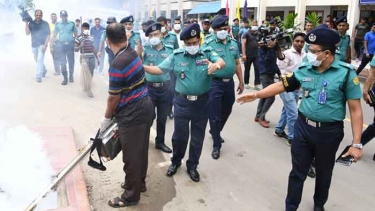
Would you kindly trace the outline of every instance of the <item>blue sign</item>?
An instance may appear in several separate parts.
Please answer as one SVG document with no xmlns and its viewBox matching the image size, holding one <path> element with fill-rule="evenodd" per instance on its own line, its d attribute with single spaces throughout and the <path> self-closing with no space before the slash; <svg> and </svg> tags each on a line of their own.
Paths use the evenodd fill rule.
<svg viewBox="0 0 375 211">
<path fill-rule="evenodd" d="M 363 4 L 375 4 L 375 0 L 360 0 L 360 2 L 358 3 Z"/>
</svg>

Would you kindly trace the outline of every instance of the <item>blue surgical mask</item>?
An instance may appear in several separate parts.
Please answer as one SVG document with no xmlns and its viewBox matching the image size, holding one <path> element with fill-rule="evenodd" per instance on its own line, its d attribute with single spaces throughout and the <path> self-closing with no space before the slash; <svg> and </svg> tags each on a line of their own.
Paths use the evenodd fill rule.
<svg viewBox="0 0 375 211">
<path fill-rule="evenodd" d="M 161 39 L 158 37 L 153 37 L 149 39 L 149 43 L 153 46 L 156 46 L 160 44 L 161 43 Z"/>
<path fill-rule="evenodd" d="M 198 53 L 200 47 L 199 45 L 195 45 L 193 46 L 186 46 L 185 48 L 187 52 L 191 55 L 194 55 Z"/>
<path fill-rule="evenodd" d="M 317 60 L 318 55 L 316 55 L 310 52 L 309 51 L 306 55 L 307 59 L 312 66 L 319 67 L 324 59 L 321 61 Z"/>
<path fill-rule="evenodd" d="M 222 40 L 226 39 L 228 35 L 228 31 L 226 30 L 221 30 L 219 31 L 218 31 L 216 35 L 218 39 Z"/>
</svg>

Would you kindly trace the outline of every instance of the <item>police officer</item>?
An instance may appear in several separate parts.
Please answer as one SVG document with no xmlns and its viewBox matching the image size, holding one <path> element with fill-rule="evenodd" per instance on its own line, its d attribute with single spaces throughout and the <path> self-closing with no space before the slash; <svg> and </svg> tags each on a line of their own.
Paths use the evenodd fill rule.
<svg viewBox="0 0 375 211">
<path fill-rule="evenodd" d="M 157 111 L 157 124 L 156 126 L 157 130 L 157 134 L 155 140 L 155 148 L 167 153 L 171 153 L 172 151 L 169 147 L 165 145 L 165 133 L 166 123 L 167 117 L 170 112 L 171 101 L 170 92 L 170 75 L 168 72 L 161 75 L 153 75 L 146 73 L 146 77 L 148 84 L 149 91 L 149 95 L 153 101 L 155 107 Z M 160 23 L 154 23 L 146 28 L 145 33 L 149 40 L 149 45 L 146 45 L 144 50 L 143 65 L 156 66 L 163 62 L 169 55 L 173 54 L 173 47 L 165 45 L 161 41 L 161 29 L 162 27 Z"/>
<path fill-rule="evenodd" d="M 198 24 L 192 24 L 181 31 L 180 39 L 184 41 L 186 48 L 175 50 L 173 54 L 157 66 L 150 66 L 144 65 L 145 71 L 151 74 L 157 74 L 161 75 L 165 72 L 173 71 L 177 77 L 177 81 L 175 89 L 176 93 L 174 100 L 174 110 L 175 114 L 174 129 L 172 140 L 173 151 L 172 164 L 168 167 L 167 176 L 173 176 L 177 171 L 185 154 L 189 138 L 189 122 L 191 122 L 191 139 L 189 149 L 189 158 L 186 163 L 187 167 L 187 171 L 190 177 L 193 181 L 198 182 L 200 178 L 197 168 L 202 149 L 208 117 L 208 108 L 207 104 L 209 91 L 212 78 L 211 74 L 225 66 L 225 62 L 221 59 L 217 53 L 208 48 L 200 48 L 200 28 Z"/>
<path fill-rule="evenodd" d="M 63 10 L 60 13 L 61 22 L 58 22 L 55 27 L 55 29 L 51 41 L 50 49 L 52 54 L 56 50 L 59 55 L 61 68 L 61 72 L 63 76 L 63 80 L 62 85 L 67 85 L 68 81 L 67 65 L 66 64 L 68 60 L 69 66 L 69 82 L 74 83 L 74 76 L 73 78 L 74 71 L 74 52 L 75 38 L 77 35 L 77 29 L 75 23 L 67 20 L 68 16 L 67 11 Z M 53 43 L 58 35 L 58 40 L 55 45 L 57 49 L 54 49 Z"/>
<path fill-rule="evenodd" d="M 336 56 L 340 61 L 345 62 L 349 64 L 351 64 L 351 53 L 350 40 L 350 36 L 347 34 L 346 33 L 348 29 L 347 17 L 345 16 L 343 16 L 338 19 L 337 19 L 335 23 L 337 28 L 337 30 L 340 36 L 340 41 L 337 47 L 337 51 Z"/>
<path fill-rule="evenodd" d="M 102 50 L 104 46 L 104 42 L 106 41 L 106 30 L 104 30 L 102 34 L 100 43 L 98 53 L 97 53 L 98 58 L 101 58 Z M 114 54 L 112 50 L 107 46 L 106 45 L 105 50 L 108 56 L 108 62 L 110 66 L 114 58 Z M 116 23 L 117 21 L 115 17 L 108 17 L 107 22 L 108 25 L 112 23 Z"/>
<path fill-rule="evenodd" d="M 213 138 L 213 145 L 212 158 L 217 160 L 220 156 L 221 144 L 223 140 L 220 134 L 232 110 L 232 107 L 235 101 L 234 84 L 233 77 L 235 73 L 239 81 L 239 85 L 237 89 L 239 95 L 242 93 L 244 88 L 241 64 L 239 60 L 240 57 L 237 42 L 228 35 L 228 16 L 218 15 L 212 21 L 212 27 L 214 31 L 214 35 L 212 39 L 207 39 L 203 45 L 202 48 L 210 47 L 215 50 L 224 61 L 227 66 L 220 71 L 214 73 L 209 94 L 209 112 L 210 132 Z"/>
<path fill-rule="evenodd" d="M 166 30 L 167 20 L 164 16 L 160 16 L 157 20 L 162 26 L 161 33 L 162 31 L 162 42 L 167 45 L 173 46 L 174 49 L 178 49 L 179 48 L 179 44 L 177 39 L 177 35 L 174 33 Z M 171 88 L 171 95 L 170 93 L 171 99 L 171 103 L 175 94 L 174 89 L 176 85 L 176 77 L 172 72 L 171 75 L 171 85 L 170 90 Z M 168 116 L 171 120 L 174 116 L 172 109 L 172 103 L 170 107 L 171 109 Z"/>
<path fill-rule="evenodd" d="M 310 165 L 312 158 L 315 157 L 316 175 L 316 183 L 314 199 L 314 211 L 322 211 L 327 200 L 329 192 L 336 153 L 344 136 L 343 125 L 343 121 L 346 111 L 346 100 L 349 106 L 353 136 L 353 143 L 345 157 L 349 155 L 353 156 L 356 162 L 361 157 L 362 151 L 361 137 L 363 121 L 360 99 L 362 95 L 357 76 L 351 65 L 342 62 L 335 58 L 336 44 L 340 42 L 340 37 L 336 31 L 326 28 L 318 28 L 313 30 L 306 35 L 305 39 L 309 44 L 309 51 L 307 55 L 308 62 L 303 62 L 298 69 L 292 75 L 282 77 L 282 82 L 276 83 L 260 91 L 243 96 L 237 100 L 241 103 L 250 102 L 258 98 L 264 98 L 278 94 L 285 91 L 290 92 L 302 87 L 303 97 L 299 109 L 299 115 L 295 125 L 294 135 L 291 152 L 292 156 L 292 169 L 289 177 L 288 192 L 286 200 L 286 211 L 297 210 L 301 200 L 303 187 Z"/>
<path fill-rule="evenodd" d="M 143 51 L 142 43 L 140 33 L 133 30 L 134 26 L 134 19 L 132 15 L 131 15 L 124 18 L 119 22 L 124 25 L 126 29 L 126 34 L 128 38 L 129 46 L 135 50 L 139 56 L 141 56 Z"/>
</svg>

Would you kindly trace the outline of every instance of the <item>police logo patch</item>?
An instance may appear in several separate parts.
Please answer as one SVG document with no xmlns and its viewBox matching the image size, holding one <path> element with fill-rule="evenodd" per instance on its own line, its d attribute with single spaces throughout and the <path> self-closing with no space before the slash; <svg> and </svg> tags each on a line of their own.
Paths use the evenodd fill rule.
<svg viewBox="0 0 375 211">
<path fill-rule="evenodd" d="M 153 31 L 156 30 L 156 25 L 153 25 L 152 28 Z"/>
<path fill-rule="evenodd" d="M 225 21 L 225 25 L 228 25 L 228 21 Z"/>
<path fill-rule="evenodd" d="M 356 85 L 360 84 L 359 83 L 359 81 L 358 77 L 356 77 L 353 79 L 353 83 Z"/>
<path fill-rule="evenodd" d="M 129 19 L 130 22 L 133 22 L 133 18 L 131 16 Z"/>
<path fill-rule="evenodd" d="M 312 33 L 312 34 L 309 35 L 309 41 L 311 42 L 315 42 L 316 40 L 316 35 Z"/>
<path fill-rule="evenodd" d="M 183 72 L 181 72 L 180 75 L 180 77 L 182 80 L 186 78 L 186 74 Z"/>
<path fill-rule="evenodd" d="M 191 36 L 194 36 L 198 33 L 194 30 L 191 31 Z"/>
</svg>

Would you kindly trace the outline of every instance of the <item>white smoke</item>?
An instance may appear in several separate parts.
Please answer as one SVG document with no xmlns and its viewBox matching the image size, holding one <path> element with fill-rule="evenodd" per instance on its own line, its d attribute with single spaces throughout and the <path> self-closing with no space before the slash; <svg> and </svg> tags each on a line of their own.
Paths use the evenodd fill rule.
<svg viewBox="0 0 375 211">
<path fill-rule="evenodd" d="M 55 173 L 46 154 L 43 150 L 43 141 L 41 137 L 31 131 L 24 126 L 18 126 L 14 128 L 6 129 L 0 125 L 0 206 L 2 211 L 22 211 L 40 194 L 46 189 L 51 182 L 51 180 Z M 37 210 L 47 210 L 56 208 L 57 204 L 57 193 L 54 193 L 46 198 L 37 208 Z"/>
</svg>

